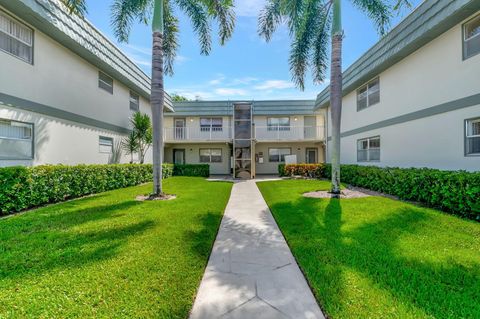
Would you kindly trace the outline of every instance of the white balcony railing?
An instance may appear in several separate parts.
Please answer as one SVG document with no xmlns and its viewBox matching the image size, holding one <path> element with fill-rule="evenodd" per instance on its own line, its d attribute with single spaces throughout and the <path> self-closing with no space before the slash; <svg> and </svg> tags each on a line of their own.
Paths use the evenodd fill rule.
<svg viewBox="0 0 480 319">
<path fill-rule="evenodd" d="M 324 126 L 255 126 L 255 133 L 254 138 L 258 141 L 264 141 L 299 140 L 323 140 L 324 136 Z"/>
<path fill-rule="evenodd" d="M 219 128 L 211 127 L 207 128 L 193 127 L 175 127 L 173 128 L 165 128 L 164 137 L 165 141 L 227 141 L 232 139 L 231 134 L 231 127 L 223 127 Z"/>
<path fill-rule="evenodd" d="M 258 141 L 316 141 L 324 139 L 324 126 L 254 126 L 253 134 L 253 138 Z M 186 127 L 175 127 L 173 128 L 165 128 L 164 133 L 164 137 L 165 141 L 169 142 L 208 141 L 228 141 L 232 140 L 233 136 L 231 127 L 214 128 Z"/>
</svg>

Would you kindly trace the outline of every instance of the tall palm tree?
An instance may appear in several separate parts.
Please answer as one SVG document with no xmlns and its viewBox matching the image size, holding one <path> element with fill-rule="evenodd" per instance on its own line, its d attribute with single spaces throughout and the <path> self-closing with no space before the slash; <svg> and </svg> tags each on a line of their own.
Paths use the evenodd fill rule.
<svg viewBox="0 0 480 319">
<path fill-rule="evenodd" d="M 211 50 L 211 26 L 212 22 L 218 23 L 219 40 L 222 45 L 232 36 L 235 20 L 233 8 L 233 0 L 112 0 L 111 13 L 111 20 L 115 35 L 120 42 L 128 42 L 132 24 L 136 22 L 151 23 L 153 43 L 152 50 L 151 98 L 153 135 L 153 180 L 154 184 L 152 197 L 159 197 L 163 195 L 162 180 L 162 166 L 164 145 L 163 138 L 164 75 L 164 70 L 167 75 L 173 75 L 173 65 L 178 47 L 179 21 L 174 12 L 182 11 L 190 18 L 193 28 L 199 39 L 201 54 L 208 55 Z M 86 0 L 62 0 L 71 11 L 82 16 L 87 12 Z"/>
<path fill-rule="evenodd" d="M 331 39 L 330 82 L 330 98 L 332 137 L 331 159 L 332 169 L 332 193 L 338 195 L 340 191 L 340 131 L 342 100 L 342 49 L 343 33 L 341 19 L 341 0 L 268 0 L 259 17 L 259 33 L 266 41 L 270 41 L 274 32 L 280 24 L 286 22 L 292 38 L 292 46 L 289 61 L 293 80 L 300 89 L 304 89 L 306 71 L 311 68 L 313 78 L 315 83 L 322 83 L 326 77 L 328 62 L 328 44 Z M 380 34 L 383 35 L 387 29 L 393 12 L 398 10 L 404 5 L 410 6 L 408 0 L 350 0 L 354 5 L 366 14 L 375 24 Z"/>
</svg>

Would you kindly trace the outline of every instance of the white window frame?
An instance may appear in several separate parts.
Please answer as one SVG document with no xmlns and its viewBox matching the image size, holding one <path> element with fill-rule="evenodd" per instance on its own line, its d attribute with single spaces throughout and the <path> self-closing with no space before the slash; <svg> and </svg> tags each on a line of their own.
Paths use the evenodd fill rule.
<svg viewBox="0 0 480 319">
<path fill-rule="evenodd" d="M 379 103 L 380 103 L 381 100 L 380 95 L 380 79 L 379 77 L 375 77 L 375 78 L 369 81 L 356 90 L 357 111 L 361 111 Z M 359 103 L 359 99 L 360 91 L 364 89 L 366 89 L 365 94 L 366 92 L 366 98 L 365 96 L 366 102 L 366 106 L 362 108 L 360 108 Z M 374 103 L 370 103 L 370 95 L 377 92 L 378 92 L 379 96 L 378 101 Z M 378 90 L 375 91 L 371 89 L 371 86 L 374 82 L 378 82 Z"/>
<path fill-rule="evenodd" d="M 111 137 L 103 136 L 99 136 L 99 153 L 108 154 L 113 154 L 114 143 L 114 139 Z M 106 146 L 110 147 L 111 150 L 109 151 L 104 151 L 102 150 L 102 146 Z M 102 139 L 111 141 L 111 143 L 108 143 L 102 142 Z"/>
<path fill-rule="evenodd" d="M 26 42 L 15 35 L 10 33 L 8 33 L 0 28 L 0 33 L 1 33 L 14 40 L 20 42 L 25 45 L 29 47 L 31 52 L 30 55 L 30 59 L 26 59 L 14 53 L 4 49 L 0 48 L 0 51 L 10 55 L 20 60 L 32 65 L 34 64 L 34 43 L 35 35 L 34 30 L 24 23 L 17 19 L 13 17 L 9 14 L 1 10 L 0 11 L 0 15 L 2 16 L 11 22 L 17 24 L 21 28 L 27 29 L 25 31 L 30 31 L 31 43 Z"/>
<path fill-rule="evenodd" d="M 480 21 L 480 14 L 473 17 L 467 21 L 462 25 L 462 36 L 463 56 L 463 60 L 466 60 L 470 58 L 479 54 L 480 54 L 480 49 L 478 52 L 471 54 L 467 56 L 466 47 L 467 42 L 480 37 L 480 32 L 471 37 L 467 38 L 467 34 L 466 29 L 468 24 L 473 22 L 474 20 L 479 19 Z"/>
<path fill-rule="evenodd" d="M 200 148 L 199 151 L 199 162 L 202 163 L 222 163 L 223 161 L 223 152 L 221 148 Z M 212 161 L 212 157 L 215 155 L 212 155 L 212 151 L 220 151 L 220 161 Z M 208 154 L 209 159 L 207 161 L 203 160 L 202 159 L 202 154 L 201 156 L 202 151 L 208 151 L 209 156 Z M 207 156 L 206 154 L 205 156 Z"/>
<path fill-rule="evenodd" d="M 140 95 L 132 91 L 130 91 L 129 103 L 130 105 L 130 110 L 135 112 L 139 112 L 140 110 Z M 133 106 L 135 107 L 132 107 Z"/>
<path fill-rule="evenodd" d="M 474 118 L 465 120 L 465 132 L 464 136 L 465 140 L 464 144 L 465 146 L 465 156 L 469 157 L 470 156 L 480 156 L 480 152 L 478 153 L 468 153 L 468 139 L 473 138 L 480 138 L 480 134 L 478 135 L 469 135 L 469 125 L 472 123 L 480 123 L 480 117 L 476 118 Z"/>
<path fill-rule="evenodd" d="M 291 120 L 289 116 L 280 117 L 276 116 L 278 117 L 267 117 L 267 130 L 270 131 L 290 131 L 291 124 Z M 288 124 L 286 125 L 280 125 L 279 121 L 276 125 L 270 122 L 275 119 L 279 119 L 277 120 L 284 119 L 288 119 Z"/>
<path fill-rule="evenodd" d="M 379 135 L 375 136 L 374 136 L 366 138 L 358 139 L 356 144 L 357 152 L 357 162 L 380 162 L 381 158 L 381 139 Z M 375 150 L 376 151 L 378 150 L 379 155 L 379 159 L 371 159 L 370 157 L 371 150 Z M 375 148 L 370 147 L 370 141 L 378 138 L 380 146 L 378 147 L 373 147 Z M 362 151 L 366 151 L 367 156 L 367 160 L 360 160 L 359 157 L 359 152 Z M 367 141 L 367 149 L 359 149 L 359 143 L 366 141 Z"/>
<path fill-rule="evenodd" d="M 221 117 L 201 117 L 200 120 L 200 131 L 203 132 L 222 132 L 223 130 L 223 118 Z M 214 127 L 213 120 L 220 120 L 221 123 L 220 126 L 216 125 Z M 202 125 L 202 120 L 206 120 L 209 121 L 209 125 Z"/>
<path fill-rule="evenodd" d="M 0 160 L 30 160 L 34 159 L 35 150 L 34 135 L 34 123 L 17 121 L 8 119 L 0 118 L 0 122 L 4 122 L 17 123 L 22 125 L 23 126 L 29 126 L 30 130 L 30 135 L 28 136 L 24 136 L 27 138 L 18 138 L 14 137 L 2 136 L 0 134 L 0 140 L 17 141 L 30 141 L 31 145 L 31 154 L 30 156 L 14 158 L 12 157 L 4 157 L 0 156 Z"/>
<path fill-rule="evenodd" d="M 113 95 L 114 85 L 114 81 L 112 77 L 111 77 L 107 74 L 101 71 L 99 71 L 98 76 L 98 87 L 103 90 Z M 102 79 L 102 76 L 107 78 L 111 80 L 111 83 L 109 83 Z M 102 87 L 101 84 L 105 85 L 107 87 Z"/>
<path fill-rule="evenodd" d="M 274 147 L 268 149 L 268 161 L 271 163 L 284 163 L 285 161 L 285 156 L 293 155 L 292 154 L 292 148 L 288 147 Z M 278 155 L 278 161 L 273 160 L 272 162 L 271 157 L 271 151 L 272 151 L 275 150 L 277 151 L 277 154 L 272 154 L 274 155 Z M 287 150 L 290 152 L 287 154 L 282 154 L 281 155 L 280 150 Z M 282 157 L 283 155 L 283 159 L 282 161 Z"/>
</svg>

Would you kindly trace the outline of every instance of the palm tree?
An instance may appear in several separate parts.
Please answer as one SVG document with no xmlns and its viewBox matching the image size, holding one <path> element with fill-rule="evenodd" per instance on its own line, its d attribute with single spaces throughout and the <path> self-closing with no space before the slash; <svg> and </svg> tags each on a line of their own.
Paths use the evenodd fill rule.
<svg viewBox="0 0 480 319">
<path fill-rule="evenodd" d="M 179 21 L 174 12 L 182 11 L 190 18 L 194 30 L 198 37 L 202 55 L 208 55 L 211 50 L 211 23 L 217 21 L 220 44 L 224 44 L 231 36 L 233 31 L 235 20 L 233 9 L 233 0 L 113 0 L 111 18 L 116 37 L 121 42 L 128 42 L 132 24 L 136 22 L 151 23 L 153 43 L 152 50 L 151 98 L 153 133 L 153 192 L 151 198 L 163 196 L 162 180 L 163 142 L 163 119 L 164 93 L 164 70 L 167 75 L 173 75 L 173 64 L 178 46 Z M 87 11 L 86 0 L 62 0 L 72 12 L 83 16 Z"/>
<path fill-rule="evenodd" d="M 310 68 L 315 83 L 322 83 L 326 77 L 328 62 L 328 49 L 329 38 L 331 42 L 330 79 L 330 98 L 332 137 L 331 159 L 332 173 L 332 193 L 338 195 L 340 191 L 340 131 L 342 100 L 342 49 L 343 33 L 341 19 L 341 0 L 268 0 L 259 17 L 259 33 L 266 41 L 270 41 L 274 32 L 281 23 L 286 22 L 292 38 L 292 46 L 289 61 L 293 80 L 300 89 L 304 89 L 306 71 Z M 380 34 L 383 35 L 387 29 L 393 12 L 399 10 L 402 5 L 410 6 L 408 0 L 350 0 L 353 4 L 373 20 Z"/>
<path fill-rule="evenodd" d="M 138 153 L 138 144 L 137 137 L 134 130 L 132 130 L 127 137 L 123 138 L 121 142 L 121 148 L 125 151 L 127 155 L 130 155 L 130 164 L 133 164 L 134 160 L 133 156 L 137 151 Z"/>
</svg>

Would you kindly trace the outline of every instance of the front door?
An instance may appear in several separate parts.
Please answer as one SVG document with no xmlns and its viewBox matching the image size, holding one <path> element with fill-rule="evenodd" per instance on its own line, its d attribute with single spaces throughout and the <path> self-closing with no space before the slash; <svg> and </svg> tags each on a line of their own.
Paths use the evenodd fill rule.
<svg viewBox="0 0 480 319">
<path fill-rule="evenodd" d="M 306 151 L 306 163 L 311 164 L 317 163 L 317 149 L 315 148 L 307 148 Z"/>
<path fill-rule="evenodd" d="M 186 120 L 183 118 L 178 118 L 174 119 L 174 138 L 177 140 L 184 140 L 186 137 L 185 131 L 186 129 Z"/>
<path fill-rule="evenodd" d="M 185 164 L 185 149 L 173 149 L 173 160 L 174 164 Z"/>
<path fill-rule="evenodd" d="M 313 140 L 316 139 L 317 136 L 316 131 L 317 133 L 316 121 L 316 117 L 314 116 L 305 116 L 304 119 L 304 138 L 309 140 Z"/>
</svg>

